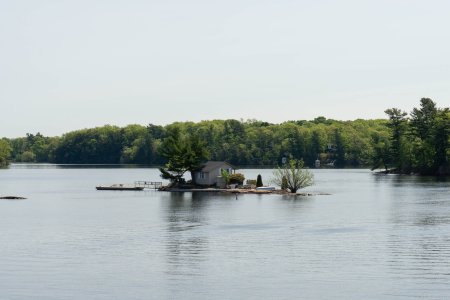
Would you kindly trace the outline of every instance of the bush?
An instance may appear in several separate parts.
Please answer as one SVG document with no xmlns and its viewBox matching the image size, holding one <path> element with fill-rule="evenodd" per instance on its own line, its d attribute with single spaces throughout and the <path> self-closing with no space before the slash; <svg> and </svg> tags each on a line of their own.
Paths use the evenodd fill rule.
<svg viewBox="0 0 450 300">
<path fill-rule="evenodd" d="M 252 185 L 256 186 L 257 181 L 253 179 L 249 179 L 245 182 L 247 183 L 245 184 Z"/>
<path fill-rule="evenodd" d="M 281 187 L 286 187 L 292 193 L 296 193 L 298 189 L 301 189 L 310 186 L 314 183 L 314 176 L 309 170 L 303 169 L 304 164 L 303 160 L 299 160 L 291 159 L 288 163 L 281 168 L 280 167 L 273 172 L 274 177 L 272 181 L 275 184 Z"/>
<path fill-rule="evenodd" d="M 283 190 L 287 190 L 288 188 L 288 184 L 287 177 L 285 176 L 282 177 L 281 188 Z"/>
<path fill-rule="evenodd" d="M 231 184 L 235 184 L 242 185 L 245 179 L 244 175 L 240 173 L 236 173 L 234 174 L 230 174 L 229 177 L 229 183 Z"/>
</svg>

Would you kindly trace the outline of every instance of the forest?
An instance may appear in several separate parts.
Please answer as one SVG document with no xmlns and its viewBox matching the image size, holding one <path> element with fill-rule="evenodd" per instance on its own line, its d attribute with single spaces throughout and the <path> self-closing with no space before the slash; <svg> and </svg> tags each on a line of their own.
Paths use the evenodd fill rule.
<svg viewBox="0 0 450 300">
<path fill-rule="evenodd" d="M 185 140 L 200 140 L 208 159 L 213 160 L 224 160 L 237 166 L 271 167 L 281 164 L 283 156 L 303 160 L 308 167 L 313 167 L 318 159 L 322 167 L 373 167 L 394 170 L 401 173 L 448 174 L 450 117 L 448 108 L 440 109 L 431 99 L 422 98 L 419 108 L 414 108 L 410 115 L 396 108 L 386 110 L 388 119 L 341 121 L 318 117 L 313 120 L 298 120 L 275 124 L 257 120 L 212 120 L 197 122 L 177 122 L 163 126 L 151 124 L 146 126 L 138 125 L 130 125 L 123 127 L 109 125 L 69 132 L 59 137 L 46 137 L 40 133 L 28 134 L 24 137 L 0 140 L 0 163 L 6 164 L 6 156 L 13 162 L 28 162 L 70 164 L 137 164 L 161 166 L 167 163 L 167 158 L 164 154 L 164 141 L 170 138 L 175 132 Z"/>
</svg>

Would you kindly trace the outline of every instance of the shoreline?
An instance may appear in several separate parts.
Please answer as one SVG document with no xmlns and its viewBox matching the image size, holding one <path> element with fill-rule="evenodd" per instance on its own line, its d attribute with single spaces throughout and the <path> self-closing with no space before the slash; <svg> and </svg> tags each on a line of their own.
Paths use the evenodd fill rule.
<svg viewBox="0 0 450 300">
<path fill-rule="evenodd" d="M 245 189 L 231 189 L 209 188 L 195 188 L 191 189 L 175 188 L 164 188 L 157 190 L 163 192 L 173 192 L 178 193 L 182 192 L 182 193 L 186 192 L 213 193 L 236 194 L 270 194 L 281 195 L 304 196 L 328 195 L 332 195 L 328 193 L 314 192 L 302 192 L 292 193 L 287 191 L 281 190 L 267 190 Z"/>
</svg>

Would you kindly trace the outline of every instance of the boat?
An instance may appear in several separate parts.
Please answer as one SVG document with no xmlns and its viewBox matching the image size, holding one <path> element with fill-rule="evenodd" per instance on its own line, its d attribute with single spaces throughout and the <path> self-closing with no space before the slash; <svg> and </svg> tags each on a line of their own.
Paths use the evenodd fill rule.
<svg viewBox="0 0 450 300">
<path fill-rule="evenodd" d="M 114 184 L 110 186 L 96 186 L 96 190 L 110 190 L 127 191 L 140 191 L 144 190 L 144 187 L 138 186 L 132 186 L 120 184 Z"/>
<path fill-rule="evenodd" d="M 276 189 L 275 187 L 264 186 L 262 187 L 257 187 L 256 190 L 265 190 L 272 191 Z"/>
</svg>

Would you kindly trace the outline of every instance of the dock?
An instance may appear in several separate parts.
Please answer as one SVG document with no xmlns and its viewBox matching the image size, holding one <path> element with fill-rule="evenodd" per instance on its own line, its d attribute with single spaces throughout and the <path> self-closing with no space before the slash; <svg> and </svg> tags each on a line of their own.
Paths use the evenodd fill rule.
<svg viewBox="0 0 450 300">
<path fill-rule="evenodd" d="M 152 189 L 156 190 L 162 187 L 163 183 L 161 182 L 143 181 L 135 181 L 134 185 L 135 187 Z"/>
<path fill-rule="evenodd" d="M 119 184 L 115 184 L 107 186 L 96 186 L 97 191 L 98 190 L 104 190 L 129 191 L 141 191 L 145 189 L 152 189 L 156 190 L 162 187 L 162 182 L 140 181 L 135 181 L 133 185 Z"/>
</svg>

